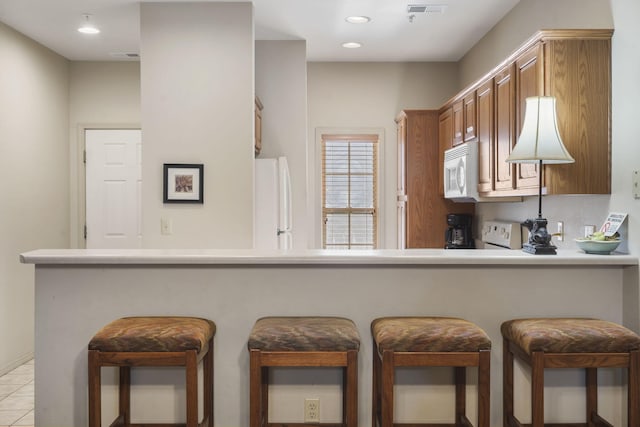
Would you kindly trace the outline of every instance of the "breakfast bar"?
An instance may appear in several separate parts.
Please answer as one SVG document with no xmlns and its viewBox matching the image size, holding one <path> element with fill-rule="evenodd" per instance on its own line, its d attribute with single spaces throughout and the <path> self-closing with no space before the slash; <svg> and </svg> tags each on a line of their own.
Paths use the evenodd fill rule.
<svg viewBox="0 0 640 427">
<path fill-rule="evenodd" d="M 266 316 L 316 315 L 345 317 L 354 320 L 361 337 L 358 365 L 358 425 L 371 426 L 371 392 L 372 352 L 370 322 L 377 317 L 410 315 L 463 317 L 484 329 L 491 339 L 491 426 L 502 426 L 502 353 L 501 322 L 521 317 L 594 317 L 623 324 L 637 333 L 640 329 L 640 304 L 638 257 L 629 255 L 590 255 L 576 249 L 559 251 L 557 256 L 535 256 L 516 251 L 460 250 L 415 250 L 260 252 L 245 250 L 38 250 L 21 254 L 21 262 L 35 265 L 35 423 L 40 427 L 87 425 L 87 344 L 96 331 L 113 320 L 125 316 L 171 315 L 203 317 L 213 320 L 217 326 L 214 342 L 214 402 L 216 427 L 248 426 L 249 422 L 249 357 L 246 340 L 256 319 Z M 338 422 L 341 408 L 339 375 L 330 369 L 291 372 L 285 368 L 273 373 L 269 414 L 280 421 L 301 422 L 304 397 L 319 398 L 321 422 Z M 175 378 L 180 383 L 180 371 L 140 368 L 132 373 L 132 419 L 144 421 L 184 417 L 183 388 L 174 389 Z M 431 379 L 430 393 L 442 396 L 441 403 L 427 409 L 414 376 L 427 374 L 406 369 L 397 373 L 397 393 L 406 404 L 398 409 L 396 422 L 416 422 L 427 417 L 436 422 L 451 422 L 449 377 Z M 578 422 L 584 411 L 583 376 L 569 369 L 556 384 L 550 379 L 544 405 L 551 421 Z M 617 369 L 606 369 L 599 373 L 603 405 L 613 411 L 606 418 L 617 426 L 624 420 L 626 378 Z M 107 421 L 115 410 L 115 372 L 103 372 L 103 415 Z M 526 394 L 529 386 L 522 372 L 514 385 Z M 566 408 L 575 405 L 575 419 L 566 420 Z M 475 386 L 467 386 L 468 400 L 475 399 Z M 515 408 L 526 421 L 529 408 Z"/>
</svg>

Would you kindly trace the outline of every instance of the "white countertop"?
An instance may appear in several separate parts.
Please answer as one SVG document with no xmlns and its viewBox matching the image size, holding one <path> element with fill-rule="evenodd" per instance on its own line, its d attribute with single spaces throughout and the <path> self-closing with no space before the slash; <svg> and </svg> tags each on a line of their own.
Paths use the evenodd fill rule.
<svg viewBox="0 0 640 427">
<path fill-rule="evenodd" d="M 639 265 L 638 256 L 625 254 L 597 255 L 586 254 L 579 250 L 559 250 L 557 255 L 531 255 L 518 250 L 454 250 L 432 249 L 349 251 L 325 250 L 283 251 L 264 252 L 252 250 L 190 249 L 133 249 L 129 250 L 115 249 L 41 249 L 20 254 L 20 261 L 25 264 L 48 265 L 493 265 L 556 265 L 560 266 L 581 265 L 599 265 L 622 266 Z"/>
</svg>

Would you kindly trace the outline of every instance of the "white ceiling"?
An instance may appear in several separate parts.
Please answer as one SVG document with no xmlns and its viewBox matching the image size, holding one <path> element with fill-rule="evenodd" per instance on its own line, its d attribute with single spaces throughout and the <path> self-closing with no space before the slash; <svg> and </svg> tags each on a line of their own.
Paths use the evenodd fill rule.
<svg viewBox="0 0 640 427">
<path fill-rule="evenodd" d="M 308 61 L 457 61 L 510 10 L 520 1 L 518 0 L 271 0 L 253 0 L 256 40 L 306 40 Z M 70 60 L 116 60 L 114 54 L 139 53 L 139 0 L 0 0 L 0 21 L 12 27 Z M 447 5 L 443 14 L 416 14 L 411 23 L 406 7 L 411 4 L 428 4 Z M 87 13 L 92 15 L 91 21 L 102 30 L 99 35 L 83 35 L 76 31 Z M 348 24 L 344 18 L 350 15 L 366 15 L 373 20 L 367 24 Z M 344 49 L 341 43 L 356 40 L 364 45 L 359 49 Z M 177 4 L 184 0 L 170 0 Z"/>
</svg>

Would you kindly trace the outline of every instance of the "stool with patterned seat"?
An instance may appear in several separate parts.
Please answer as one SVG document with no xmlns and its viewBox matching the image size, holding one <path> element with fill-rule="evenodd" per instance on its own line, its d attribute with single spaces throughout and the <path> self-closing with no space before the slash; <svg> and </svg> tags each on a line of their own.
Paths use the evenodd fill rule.
<svg viewBox="0 0 640 427">
<path fill-rule="evenodd" d="M 565 424 L 567 426 L 612 426 L 598 414 L 597 368 L 628 368 L 628 427 L 640 427 L 640 337 L 628 329 L 615 323 L 596 319 L 572 318 L 534 318 L 512 320 L 502 323 L 501 330 L 503 341 L 503 422 L 505 427 L 523 425 L 514 415 L 513 369 L 514 356 L 531 367 L 531 427 L 544 427 L 544 368 L 584 368 L 586 372 L 586 423 Z M 563 425 L 555 422 L 554 426 Z"/>
<path fill-rule="evenodd" d="M 127 317 L 113 321 L 101 329 L 91 340 L 88 347 L 89 427 L 101 427 L 101 382 L 100 371 L 103 366 L 119 367 L 119 414 L 111 426 L 130 426 L 130 367 L 184 366 L 186 373 L 186 423 L 174 424 L 161 424 L 165 426 L 213 427 L 213 339 L 217 327 L 211 320 L 189 317 Z M 198 424 L 198 364 L 201 360 L 203 364 L 203 420 Z M 158 424 L 142 424 L 136 423 L 135 426 L 157 426 Z"/>
<path fill-rule="evenodd" d="M 466 367 L 478 367 L 478 418 L 477 427 L 488 427 L 490 420 L 490 357 L 491 341 L 485 332 L 475 324 L 459 318 L 439 317 L 387 317 L 375 319 L 371 324 L 373 343 L 373 378 L 372 427 L 379 421 L 380 427 L 394 427 L 394 399 L 395 367 L 453 367 L 455 372 L 455 422 L 450 424 L 412 424 L 412 426 L 473 426 L 466 415 Z"/>
<path fill-rule="evenodd" d="M 251 332 L 248 343 L 250 355 L 250 427 L 260 427 L 272 425 L 269 421 L 268 408 L 268 368 L 273 367 L 343 367 L 343 404 L 342 425 L 346 427 L 357 427 L 357 387 L 358 355 L 360 340 L 357 328 L 351 320 L 338 317 L 266 317 L 257 320 Z M 321 422 L 314 425 L 323 425 Z"/>
</svg>

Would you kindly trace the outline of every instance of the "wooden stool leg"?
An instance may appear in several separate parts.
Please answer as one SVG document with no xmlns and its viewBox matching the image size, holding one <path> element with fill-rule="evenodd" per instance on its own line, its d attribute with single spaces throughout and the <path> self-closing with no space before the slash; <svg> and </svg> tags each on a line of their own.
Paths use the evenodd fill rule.
<svg viewBox="0 0 640 427">
<path fill-rule="evenodd" d="M 120 366 L 119 369 L 119 417 L 125 426 L 130 424 L 130 392 L 131 380 L 130 378 L 131 368 L 127 366 Z"/>
<path fill-rule="evenodd" d="M 598 414 L 597 381 L 597 368 L 585 368 L 586 378 L 586 421 L 587 427 L 595 427 L 594 421 L 594 415 Z"/>
<path fill-rule="evenodd" d="M 250 427 L 261 427 L 262 423 L 262 404 L 261 400 L 262 396 L 262 371 L 260 351 L 251 349 L 250 354 Z"/>
<path fill-rule="evenodd" d="M 456 426 L 460 424 L 466 415 L 466 368 L 462 367 L 454 367 L 455 385 L 455 420 Z"/>
<path fill-rule="evenodd" d="M 348 427 L 358 427 L 358 352 L 355 350 L 349 350 L 347 353 L 347 365 L 345 369 L 345 379 L 343 387 L 343 423 Z"/>
<path fill-rule="evenodd" d="M 377 427 L 377 423 L 380 412 L 380 385 L 381 363 L 379 355 L 375 341 L 373 344 L 372 377 L 372 427 Z"/>
<path fill-rule="evenodd" d="M 101 383 L 99 359 L 99 352 L 95 350 L 88 350 L 88 416 L 89 417 L 88 424 L 89 427 L 101 427 Z"/>
<path fill-rule="evenodd" d="M 385 350 L 382 354 L 381 385 L 381 408 L 380 427 L 393 427 L 394 394 L 393 391 L 395 379 L 394 355 L 392 351 Z"/>
<path fill-rule="evenodd" d="M 630 360 L 628 374 L 629 379 L 628 382 L 628 426 L 631 427 L 640 425 L 640 351 L 632 351 L 630 354 Z"/>
<path fill-rule="evenodd" d="M 260 391 L 261 393 L 260 406 L 261 410 L 260 417 L 260 425 L 264 426 L 268 425 L 269 421 L 269 415 L 268 411 L 269 407 L 269 367 L 262 367 L 261 383 L 261 387 Z"/>
<path fill-rule="evenodd" d="M 531 394 L 532 401 L 531 405 L 532 415 L 532 427 L 544 427 L 544 352 L 533 352 L 531 359 Z"/>
<path fill-rule="evenodd" d="M 479 359 L 478 374 L 478 427 L 490 427 L 490 386 L 491 354 L 491 350 L 481 350 Z"/>
<path fill-rule="evenodd" d="M 206 427 L 214 427 L 214 421 L 213 417 L 214 411 L 213 386 L 214 380 L 213 357 L 214 350 L 213 345 L 213 338 L 208 341 L 208 350 L 203 359 L 203 397 L 204 401 L 203 406 Z"/>
<path fill-rule="evenodd" d="M 185 365 L 186 377 L 186 427 L 198 427 L 198 365 L 197 352 L 194 350 L 188 350 L 186 353 L 186 367 Z"/>
<path fill-rule="evenodd" d="M 509 427 L 513 416 L 514 416 L 514 398 L 513 389 L 514 361 L 513 354 L 510 350 L 509 345 L 509 341 L 503 338 L 503 427 Z"/>
</svg>

